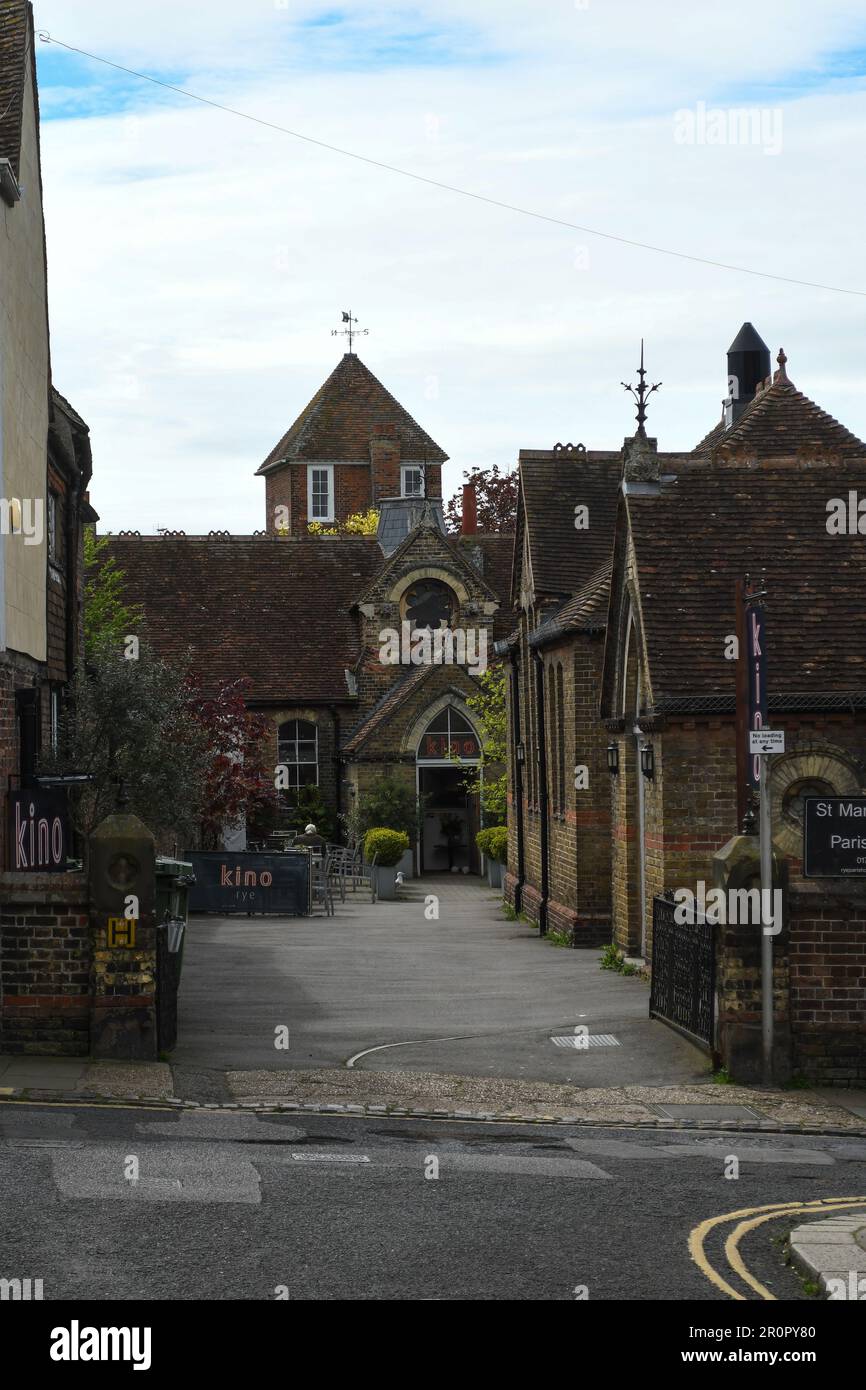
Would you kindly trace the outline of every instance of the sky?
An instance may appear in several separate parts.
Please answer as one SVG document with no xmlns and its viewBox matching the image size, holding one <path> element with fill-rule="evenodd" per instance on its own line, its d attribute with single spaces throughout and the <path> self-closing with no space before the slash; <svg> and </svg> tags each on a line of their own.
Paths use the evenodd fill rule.
<svg viewBox="0 0 866 1390">
<path fill-rule="evenodd" d="M 860 0 L 789 0 L 774 7 L 703 0 L 454 0 L 329 4 L 288 0 L 38 0 L 35 24 L 55 39 L 341 149 L 594 231 L 760 272 L 739 274 L 525 216 L 401 176 L 183 97 L 47 42 L 37 42 L 54 381 L 91 427 L 94 461 L 91 497 L 105 529 L 249 532 L 265 525 L 264 484 L 253 473 L 335 365 L 347 344 L 330 332 L 350 308 L 370 334 L 355 343 L 360 357 L 451 457 L 443 472 L 446 497 L 474 467 L 515 466 L 520 448 L 548 448 L 558 441 L 615 449 L 634 431 L 633 406 L 621 383 L 634 381 L 643 337 L 649 381 L 663 383 L 651 400 L 648 430 L 665 450 L 690 449 L 718 420 L 726 387 L 725 352 L 744 320 L 751 320 L 775 354 L 784 346 L 790 380 L 860 437 L 866 437 L 866 270 L 863 263 L 866 126 L 866 9 Z M 860 292 L 842 293 L 784 283 L 771 274 Z"/>
</svg>

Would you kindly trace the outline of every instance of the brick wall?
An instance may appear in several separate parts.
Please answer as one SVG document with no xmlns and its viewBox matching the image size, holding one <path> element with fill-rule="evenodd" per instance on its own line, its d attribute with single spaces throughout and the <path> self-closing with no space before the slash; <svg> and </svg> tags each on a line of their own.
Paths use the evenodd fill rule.
<svg viewBox="0 0 866 1390">
<path fill-rule="evenodd" d="M 857 1087 L 866 1084 L 866 885 L 810 881 L 792 888 L 788 900 L 790 971 L 790 1017 L 793 1069 L 821 1084 Z"/>
<path fill-rule="evenodd" d="M 7 1053 L 87 1056 L 90 1049 L 91 966 L 92 962 L 86 879 L 82 874 L 45 875 L 5 874 L 0 879 L 0 1050 Z"/>
</svg>

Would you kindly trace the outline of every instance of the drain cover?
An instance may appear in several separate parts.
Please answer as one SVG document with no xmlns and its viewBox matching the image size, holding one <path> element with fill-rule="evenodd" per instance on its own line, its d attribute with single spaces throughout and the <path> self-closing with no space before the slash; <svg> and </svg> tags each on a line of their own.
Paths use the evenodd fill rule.
<svg viewBox="0 0 866 1390">
<path fill-rule="evenodd" d="M 667 1103 L 651 1106 L 662 1118 L 693 1120 L 721 1121 L 730 1120 L 757 1120 L 761 1118 L 755 1111 L 744 1105 L 732 1104 L 682 1104 Z"/>
<path fill-rule="evenodd" d="M 571 1034 L 562 1036 L 552 1036 L 550 1040 L 557 1046 L 581 1051 L 591 1047 L 603 1047 L 620 1046 L 619 1042 L 613 1034 L 584 1035 L 577 1035 Z"/>
</svg>

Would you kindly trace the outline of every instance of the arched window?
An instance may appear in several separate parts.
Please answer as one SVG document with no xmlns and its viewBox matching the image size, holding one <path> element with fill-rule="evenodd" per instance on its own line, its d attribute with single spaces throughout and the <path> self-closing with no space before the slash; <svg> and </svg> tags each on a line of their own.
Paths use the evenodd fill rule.
<svg viewBox="0 0 866 1390">
<path fill-rule="evenodd" d="M 295 719 L 281 724 L 278 731 L 278 763 L 287 768 L 287 783 L 289 789 L 318 784 L 318 750 L 317 727 L 313 722 Z"/>
<path fill-rule="evenodd" d="M 412 630 L 421 629 L 437 629 L 450 627 L 456 608 L 456 599 L 453 591 L 443 581 L 433 578 L 423 578 L 410 585 L 403 597 L 401 605 L 402 617 L 411 624 Z"/>
<path fill-rule="evenodd" d="M 480 747 L 478 739 L 468 720 L 457 710 L 449 705 L 439 712 L 431 721 L 420 741 L 417 756 L 420 761 L 457 759 L 464 760 L 477 760 L 480 756 Z"/>
</svg>

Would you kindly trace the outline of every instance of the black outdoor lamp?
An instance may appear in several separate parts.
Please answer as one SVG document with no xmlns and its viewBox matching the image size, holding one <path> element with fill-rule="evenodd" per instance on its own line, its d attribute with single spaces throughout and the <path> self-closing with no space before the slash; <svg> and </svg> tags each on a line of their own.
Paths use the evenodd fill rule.
<svg viewBox="0 0 866 1390">
<path fill-rule="evenodd" d="M 525 746 L 523 742 L 518 742 L 516 746 L 516 756 L 518 763 L 525 763 Z"/>
<path fill-rule="evenodd" d="M 640 762 L 642 774 L 651 780 L 654 776 L 654 754 L 653 745 L 648 742 L 641 745 L 640 753 Z"/>
<path fill-rule="evenodd" d="M 618 743 L 612 742 L 607 747 L 607 763 L 610 775 L 617 775 L 619 770 L 619 748 Z"/>
</svg>

